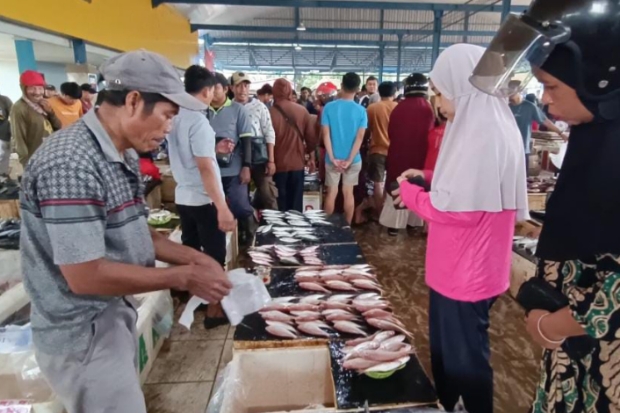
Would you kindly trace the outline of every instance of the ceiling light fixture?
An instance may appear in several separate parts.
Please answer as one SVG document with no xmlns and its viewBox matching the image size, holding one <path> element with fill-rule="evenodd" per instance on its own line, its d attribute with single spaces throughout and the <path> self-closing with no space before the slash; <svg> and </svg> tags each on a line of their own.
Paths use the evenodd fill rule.
<svg viewBox="0 0 620 413">
<path fill-rule="evenodd" d="M 299 51 L 303 49 L 302 48 L 301 45 L 297 44 L 296 46 L 295 44 L 295 50 Z"/>
<path fill-rule="evenodd" d="M 296 30 L 299 31 L 306 31 L 306 28 L 303 22 L 301 22 L 297 28 Z"/>
</svg>

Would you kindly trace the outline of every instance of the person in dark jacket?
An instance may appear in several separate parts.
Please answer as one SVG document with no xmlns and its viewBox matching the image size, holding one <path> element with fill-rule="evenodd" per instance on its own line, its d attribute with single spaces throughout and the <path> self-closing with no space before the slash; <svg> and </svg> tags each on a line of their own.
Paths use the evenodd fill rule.
<svg viewBox="0 0 620 413">
<path fill-rule="evenodd" d="M 11 147 L 10 143 L 11 139 L 11 132 L 9 120 L 9 117 L 12 106 L 12 101 L 6 96 L 0 94 L 0 180 L 4 177 L 8 177 L 9 165 L 10 161 Z"/>
</svg>

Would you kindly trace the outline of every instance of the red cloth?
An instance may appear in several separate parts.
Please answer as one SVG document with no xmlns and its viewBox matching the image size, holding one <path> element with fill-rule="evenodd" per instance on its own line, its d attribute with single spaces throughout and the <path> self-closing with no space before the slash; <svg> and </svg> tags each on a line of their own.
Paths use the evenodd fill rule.
<svg viewBox="0 0 620 413">
<path fill-rule="evenodd" d="M 428 144 L 428 149 L 426 158 L 425 163 L 424 170 L 434 171 L 438 157 L 441 144 L 445 132 L 446 124 L 441 125 L 436 127 L 429 133 Z"/>
<path fill-rule="evenodd" d="M 387 158 L 386 184 L 388 188 L 405 170 L 413 168 L 420 170 L 424 168 L 427 152 L 429 131 L 433 128 L 435 119 L 433 110 L 429 102 L 423 97 L 407 97 L 396 106 L 391 115 L 388 131 L 390 142 Z"/>
<path fill-rule="evenodd" d="M 151 177 L 156 180 L 161 180 L 161 177 L 159 169 L 150 159 L 140 158 L 140 170 L 142 175 L 147 175 Z"/>
</svg>

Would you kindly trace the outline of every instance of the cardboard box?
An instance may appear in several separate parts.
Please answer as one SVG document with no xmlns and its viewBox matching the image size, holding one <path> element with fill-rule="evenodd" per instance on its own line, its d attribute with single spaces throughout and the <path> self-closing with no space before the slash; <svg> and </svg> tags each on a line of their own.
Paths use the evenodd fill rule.
<svg viewBox="0 0 620 413">
<path fill-rule="evenodd" d="M 299 349 L 259 350 L 236 352 L 229 366 L 227 379 L 221 389 L 222 395 L 222 405 L 220 413 L 278 413 L 302 411 L 306 413 L 335 411 L 335 403 L 334 386 L 331 372 L 329 351 L 325 346 Z M 309 406 L 324 406 L 324 408 L 307 409 Z"/>
<path fill-rule="evenodd" d="M 312 210 L 320 210 L 322 206 L 322 194 L 319 190 L 318 192 L 304 192 L 303 197 L 303 211 Z"/>
<path fill-rule="evenodd" d="M 20 218 L 20 209 L 19 200 L 0 200 L 0 219 Z"/>
</svg>

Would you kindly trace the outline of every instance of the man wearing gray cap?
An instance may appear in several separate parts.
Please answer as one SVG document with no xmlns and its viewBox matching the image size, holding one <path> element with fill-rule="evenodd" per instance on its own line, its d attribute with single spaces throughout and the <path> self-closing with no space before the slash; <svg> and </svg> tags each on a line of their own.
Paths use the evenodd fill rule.
<svg viewBox="0 0 620 413">
<path fill-rule="evenodd" d="M 176 244 L 150 230 L 147 224 L 137 153 L 155 150 L 170 130 L 172 120 L 181 107 L 192 110 L 205 110 L 205 105 L 186 93 L 176 71 L 164 57 L 144 50 L 117 55 L 99 68 L 108 85 L 100 99 L 100 106 L 47 140 L 30 159 L 22 180 L 22 229 L 21 246 L 24 283 L 32 304 L 31 325 L 37 360 L 41 370 L 69 413 L 115 412 L 120 413 L 144 413 L 146 408 L 137 373 L 136 318 L 135 303 L 131 295 L 173 288 L 188 291 L 211 302 L 217 302 L 229 293 L 231 286 L 220 265 L 208 256 L 191 248 Z M 170 268 L 154 268 L 155 259 L 177 265 Z"/>
</svg>

